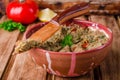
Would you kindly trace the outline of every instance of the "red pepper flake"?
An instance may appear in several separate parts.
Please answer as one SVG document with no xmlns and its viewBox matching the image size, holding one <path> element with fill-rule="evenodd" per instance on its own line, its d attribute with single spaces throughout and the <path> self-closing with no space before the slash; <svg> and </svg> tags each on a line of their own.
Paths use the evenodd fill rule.
<svg viewBox="0 0 120 80">
<path fill-rule="evenodd" d="M 88 46 L 88 42 L 86 40 L 82 45 L 83 48 L 87 48 Z"/>
<path fill-rule="evenodd" d="M 73 27 L 72 32 L 74 32 L 78 29 L 74 28 Z"/>
</svg>

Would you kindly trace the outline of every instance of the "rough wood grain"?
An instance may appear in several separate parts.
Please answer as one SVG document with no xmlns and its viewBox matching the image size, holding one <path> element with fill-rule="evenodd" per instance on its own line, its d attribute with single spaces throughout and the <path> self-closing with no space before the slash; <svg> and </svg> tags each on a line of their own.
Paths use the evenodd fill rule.
<svg viewBox="0 0 120 80">
<path fill-rule="evenodd" d="M 16 55 L 15 61 L 12 68 L 11 69 L 11 70 L 7 78 L 5 79 L 8 80 L 46 80 L 46 71 L 42 68 L 35 64 L 33 60 L 32 59 L 32 58 L 29 54 L 25 53 L 21 54 Z"/>
<path fill-rule="evenodd" d="M 0 29 L 0 79 L 6 66 L 10 57 L 11 53 L 13 50 L 13 48 L 16 42 L 17 38 L 18 34 L 19 36 L 19 31 L 15 31 L 11 32 L 5 31 L 2 29 Z M 7 19 L 5 17 L 4 15 L 0 21 L 1 22 Z"/>
<path fill-rule="evenodd" d="M 118 24 L 120 30 L 120 16 L 118 16 L 117 18 L 118 20 Z"/>
<path fill-rule="evenodd" d="M 105 25 L 109 27 L 113 32 L 113 37 L 114 35 L 113 39 L 112 48 L 108 56 L 105 61 L 101 64 L 100 68 L 102 76 L 102 80 L 120 80 L 120 48 L 119 50 L 120 46 L 120 31 L 118 27 L 118 25 L 114 17 L 112 16 L 91 16 L 90 18 L 92 21 L 100 23 Z"/>
<path fill-rule="evenodd" d="M 9 60 L 9 62 L 6 67 L 4 73 L 2 77 L 2 80 L 7 80 L 7 78 L 14 63 L 16 56 L 17 55 L 12 55 Z M 22 33 L 18 36 L 18 40 L 17 41 L 22 39 L 23 35 L 23 33 Z"/>
</svg>

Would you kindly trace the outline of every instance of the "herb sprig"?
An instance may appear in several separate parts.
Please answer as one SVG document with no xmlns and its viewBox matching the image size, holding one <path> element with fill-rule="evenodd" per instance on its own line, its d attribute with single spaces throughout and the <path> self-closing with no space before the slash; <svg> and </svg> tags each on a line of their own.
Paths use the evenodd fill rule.
<svg viewBox="0 0 120 80">
<path fill-rule="evenodd" d="M 26 30 L 25 25 L 24 27 L 21 23 L 13 22 L 12 20 L 8 20 L 0 24 L 0 28 L 4 28 L 2 29 L 6 30 L 10 32 L 13 31 L 17 29 L 21 32 L 24 32 Z"/>
<path fill-rule="evenodd" d="M 67 45 L 70 46 L 73 44 L 72 39 L 72 35 L 69 34 L 65 36 L 61 43 L 61 46 L 64 47 Z"/>
</svg>

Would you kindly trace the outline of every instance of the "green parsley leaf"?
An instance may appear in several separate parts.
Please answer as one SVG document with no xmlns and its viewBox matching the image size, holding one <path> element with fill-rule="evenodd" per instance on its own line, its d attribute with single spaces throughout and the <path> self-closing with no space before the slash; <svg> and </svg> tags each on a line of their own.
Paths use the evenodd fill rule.
<svg viewBox="0 0 120 80">
<path fill-rule="evenodd" d="M 11 32 L 12 31 L 16 30 L 17 28 L 20 32 L 24 32 L 26 29 L 27 28 L 20 23 L 14 22 L 11 20 L 7 20 L 9 21 L 6 21 L 0 24 L 0 28 L 4 28 L 3 29 Z"/>
<path fill-rule="evenodd" d="M 61 43 L 61 46 L 64 47 L 67 45 L 70 46 L 73 44 L 72 39 L 72 35 L 69 34 L 65 36 Z"/>
</svg>

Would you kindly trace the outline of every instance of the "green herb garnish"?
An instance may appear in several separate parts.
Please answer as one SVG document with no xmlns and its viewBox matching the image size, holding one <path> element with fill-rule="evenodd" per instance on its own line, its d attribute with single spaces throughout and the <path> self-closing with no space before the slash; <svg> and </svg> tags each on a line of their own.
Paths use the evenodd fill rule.
<svg viewBox="0 0 120 80">
<path fill-rule="evenodd" d="M 20 23 L 14 22 L 11 20 L 7 20 L 9 21 L 6 21 L 0 24 L 0 28 L 4 28 L 3 29 L 11 32 L 12 31 L 16 30 L 17 28 L 20 32 L 24 32 L 26 30 L 25 26 L 24 26 Z"/>
<path fill-rule="evenodd" d="M 70 46 L 73 44 L 72 39 L 72 35 L 69 34 L 65 36 L 61 43 L 61 46 L 64 47 L 67 45 Z"/>
<path fill-rule="evenodd" d="M 106 36 L 104 35 L 98 37 L 101 39 L 102 39 Z"/>
</svg>

